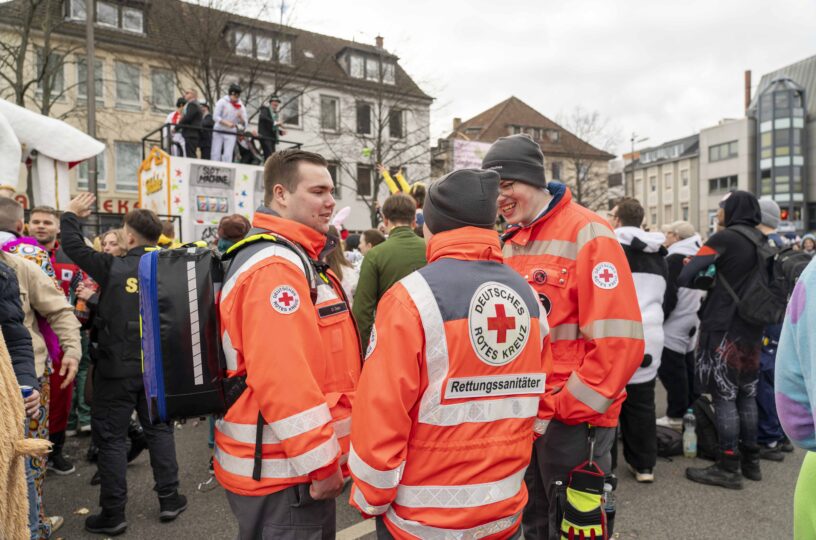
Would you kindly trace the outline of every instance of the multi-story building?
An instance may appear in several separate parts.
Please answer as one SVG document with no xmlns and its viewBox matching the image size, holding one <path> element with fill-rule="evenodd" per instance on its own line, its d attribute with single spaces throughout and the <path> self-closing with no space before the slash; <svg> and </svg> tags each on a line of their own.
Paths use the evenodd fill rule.
<svg viewBox="0 0 816 540">
<path fill-rule="evenodd" d="M 237 15 L 176 0 L 96 0 L 95 53 L 96 136 L 107 145 L 97 161 L 100 210 L 123 214 L 137 201 L 137 170 L 144 153 L 143 137 L 161 127 L 183 88 L 198 87 L 200 96 L 218 100 L 232 81 L 242 85 L 249 114 L 254 118 L 261 103 L 275 92 L 283 99 L 281 118 L 286 132 L 285 139 L 328 157 L 336 183 L 338 207 L 351 206 L 352 212 L 345 226 L 354 229 L 368 228 L 376 201 L 384 196 L 375 164 L 402 167 L 409 182 L 430 177 L 429 131 L 431 99 L 399 65 L 398 58 L 384 49 L 382 37 L 372 46 Z M 25 31 L 30 41 L 25 53 L 22 82 L 35 81 L 24 94 L 25 106 L 37 110 L 48 100 L 47 113 L 85 130 L 87 115 L 86 85 L 85 0 L 43 2 L 29 24 L 25 17 L 29 2 L 14 0 L 0 6 L 0 37 L 14 54 Z M 81 163 L 71 174 L 72 194 L 88 188 L 88 167 Z M 15 100 L 15 88 L 4 78 L 0 78 L 0 97 Z"/>
<path fill-rule="evenodd" d="M 608 205 L 608 164 L 615 156 L 593 146 L 515 97 L 510 98 L 463 122 L 458 118 L 453 121 L 453 131 L 432 149 L 432 175 L 438 177 L 457 168 L 480 166 L 484 154 L 492 143 L 500 137 L 516 134 L 526 134 L 538 142 L 544 155 L 547 181 L 552 180 L 563 182 L 570 186 L 574 199 L 585 206 L 597 211 L 606 209 Z"/>
<path fill-rule="evenodd" d="M 727 119 L 720 121 L 718 125 L 701 130 L 699 136 L 700 155 L 699 160 L 699 203 L 698 230 L 708 235 L 714 231 L 716 214 L 720 200 L 727 192 L 737 189 L 756 192 L 754 179 L 755 169 L 753 160 L 755 140 L 754 121 L 750 116 L 737 119 Z"/>
<path fill-rule="evenodd" d="M 699 214 L 699 135 L 694 135 L 640 150 L 638 158 L 626 166 L 625 173 L 630 186 L 632 195 L 641 202 L 645 211 L 644 225 L 653 230 L 658 229 L 661 225 L 682 219 L 691 222 L 698 231 L 702 223 Z"/>
</svg>

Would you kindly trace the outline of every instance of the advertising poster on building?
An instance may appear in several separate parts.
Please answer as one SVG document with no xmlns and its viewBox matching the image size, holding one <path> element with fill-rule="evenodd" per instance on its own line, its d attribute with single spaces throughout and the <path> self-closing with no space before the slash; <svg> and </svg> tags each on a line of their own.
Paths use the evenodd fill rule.
<svg viewBox="0 0 816 540">
<path fill-rule="evenodd" d="M 139 194 L 139 207 L 151 210 L 160 215 L 171 215 L 171 196 L 170 173 L 171 169 L 170 156 L 158 148 L 154 147 L 150 151 L 146 158 L 141 164 L 138 172 Z"/>
<path fill-rule="evenodd" d="M 490 147 L 490 144 L 476 141 L 459 140 L 455 139 L 453 142 L 453 170 L 467 168 L 481 168 L 482 161 L 486 153 Z"/>
</svg>

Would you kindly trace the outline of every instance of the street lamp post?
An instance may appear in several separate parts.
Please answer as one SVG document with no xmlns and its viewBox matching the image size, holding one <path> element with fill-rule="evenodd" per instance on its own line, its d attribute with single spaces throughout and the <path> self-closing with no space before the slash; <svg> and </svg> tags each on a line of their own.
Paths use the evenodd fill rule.
<svg viewBox="0 0 816 540">
<path fill-rule="evenodd" d="M 94 30 L 95 0 L 86 0 L 86 87 L 87 121 L 87 131 L 89 136 L 96 138 L 95 99 L 95 57 Z M 97 157 L 93 156 L 88 161 L 88 190 L 98 198 L 98 176 Z"/>
</svg>

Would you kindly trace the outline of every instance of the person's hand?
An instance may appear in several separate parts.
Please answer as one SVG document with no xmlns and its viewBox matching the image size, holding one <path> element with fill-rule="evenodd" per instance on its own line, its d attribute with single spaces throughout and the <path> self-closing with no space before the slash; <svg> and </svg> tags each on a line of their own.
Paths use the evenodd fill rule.
<svg viewBox="0 0 816 540">
<path fill-rule="evenodd" d="M 24 398 L 24 405 L 26 416 L 31 418 L 35 418 L 38 413 L 40 405 L 40 394 L 38 390 L 34 389 L 30 396 Z"/>
<path fill-rule="evenodd" d="M 76 290 L 76 296 L 81 299 L 87 301 L 96 293 L 92 288 L 84 287 L 81 283 Z"/>
<path fill-rule="evenodd" d="M 67 357 L 68 356 L 62 358 L 59 375 L 65 379 L 60 386 L 61 390 L 67 388 L 73 381 L 78 370 L 79 361 L 75 358 Z"/>
<path fill-rule="evenodd" d="M 315 500 L 325 500 L 335 498 L 341 494 L 344 486 L 342 474 L 339 467 L 338 467 L 334 474 L 322 480 L 313 480 L 310 487 L 310 496 Z"/>
<path fill-rule="evenodd" d="M 96 198 L 92 193 L 81 193 L 68 203 L 67 211 L 75 214 L 81 218 L 89 217 L 91 210 Z"/>
<path fill-rule="evenodd" d="M 226 120 L 222 120 L 222 124 L 224 124 L 227 128 L 231 128 L 235 127 L 235 123 L 231 122 L 233 121 Z"/>
<path fill-rule="evenodd" d="M 386 167 L 383 164 L 379 163 L 376 165 L 376 169 L 382 176 L 387 171 Z"/>
</svg>

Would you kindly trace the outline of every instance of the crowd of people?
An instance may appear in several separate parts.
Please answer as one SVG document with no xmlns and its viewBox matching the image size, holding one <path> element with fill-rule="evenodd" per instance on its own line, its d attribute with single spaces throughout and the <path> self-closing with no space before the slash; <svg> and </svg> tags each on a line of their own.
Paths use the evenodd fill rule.
<svg viewBox="0 0 816 540">
<path fill-rule="evenodd" d="M 762 324 L 744 312 L 745 299 L 761 277 L 762 256 L 771 248 L 783 274 L 790 260 L 806 267 L 816 244 L 807 234 L 799 245 L 778 234 L 780 208 L 745 191 L 732 191 L 719 203 L 718 230 L 705 239 L 686 220 L 669 223 L 656 232 L 643 229 L 644 209 L 637 199 L 623 198 L 604 216 L 576 204 L 567 185 L 547 181 L 541 147 L 526 135 L 513 135 L 494 142 L 479 169 L 457 170 L 425 186 L 392 194 L 381 204 L 382 226 L 353 235 L 330 222 L 335 211 L 332 180 L 323 156 L 302 150 L 270 151 L 264 167 L 264 201 L 250 221 L 237 214 L 221 219 L 215 250 L 233 249 L 218 304 L 226 378 L 242 382 L 242 389 L 210 429 L 210 466 L 237 521 L 240 538 L 335 538 L 335 499 L 351 480 L 350 504 L 376 523 L 378 538 L 482 537 L 491 538 L 606 538 L 614 530 L 618 438 L 622 441 L 623 461 L 637 482 L 657 481 L 658 427 L 681 430 L 687 409 L 708 404 L 717 436 L 714 464 L 685 471 L 690 481 L 734 489 L 762 478 L 760 459 L 782 460 L 794 443 L 813 448 L 813 417 L 803 413 L 813 381 L 800 345 L 788 346 L 785 397 L 774 391 L 774 368 L 786 340 L 809 340 L 802 328 L 810 309 L 803 283 L 796 284 L 794 325 Z M 148 210 L 136 209 L 124 216 L 123 226 L 89 240 L 81 231 L 95 198 L 80 193 L 61 214 L 48 207 L 32 208 L 27 225 L 17 201 L 0 197 L 0 300 L 3 336 L 24 400 L 26 438 L 51 441 L 48 458 L 33 451 L 25 466 L 28 491 L 24 538 L 49 538 L 64 520 L 47 512 L 41 498 L 46 471 L 68 475 L 75 467 L 62 450 L 67 436 L 91 432 L 90 457 L 97 461 L 100 510 L 84 520 L 88 532 L 115 536 L 128 529 L 126 465 L 144 449 L 149 451 L 161 521 L 174 521 L 188 506 L 180 487 L 172 425 L 150 421 L 142 376 L 137 272 L 141 256 L 156 247 L 174 248 L 173 228 Z M 205 141 L 185 130 L 197 104 L 195 92 L 189 90 L 175 115 L 181 153 L 201 152 Z M 238 131 L 246 113 L 232 88 L 214 117 L 224 129 Z M 207 144 L 221 158 L 233 151 L 230 135 L 216 132 Z M 236 242 L 270 231 L 292 243 Z M 657 416 L 656 379 L 667 389 L 666 415 Z"/>
<path fill-rule="evenodd" d="M 263 164 L 275 151 L 281 136 L 285 135 L 280 116 L 281 99 L 273 94 L 258 110 L 257 130 L 250 129 L 250 117 L 241 97 L 242 87 L 234 82 L 229 86 L 227 95 L 219 99 L 212 109 L 210 104 L 199 100 L 197 90 L 188 88 L 176 102 L 176 110 L 169 113 L 162 129 L 162 138 L 165 147 L 172 155 L 226 162 L 237 162 L 256 165 Z"/>
</svg>

